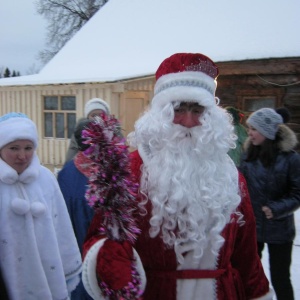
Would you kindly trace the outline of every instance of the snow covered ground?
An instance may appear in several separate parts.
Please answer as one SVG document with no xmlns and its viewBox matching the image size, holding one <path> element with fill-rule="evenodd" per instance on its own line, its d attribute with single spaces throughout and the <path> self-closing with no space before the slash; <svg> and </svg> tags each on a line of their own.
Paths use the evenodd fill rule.
<svg viewBox="0 0 300 300">
<path fill-rule="evenodd" d="M 295 221 L 297 230 L 296 235 L 294 242 L 292 259 L 291 274 L 294 291 L 294 296 L 295 300 L 300 300 L 300 268 L 300 209 L 298 209 L 295 214 Z M 263 252 L 262 262 L 265 270 L 266 276 L 270 279 L 269 271 L 268 256 L 267 248 L 266 246 Z"/>
</svg>

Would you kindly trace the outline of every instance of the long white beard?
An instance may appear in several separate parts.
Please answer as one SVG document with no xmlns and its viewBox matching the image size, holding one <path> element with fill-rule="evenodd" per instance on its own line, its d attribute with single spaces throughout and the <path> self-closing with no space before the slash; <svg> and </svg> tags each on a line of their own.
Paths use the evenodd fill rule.
<svg viewBox="0 0 300 300">
<path fill-rule="evenodd" d="M 143 145 L 148 145 L 148 159 L 144 160 L 142 172 L 141 191 L 148 196 L 152 204 L 152 216 L 150 220 L 150 236 L 154 237 L 160 234 L 167 246 L 174 247 L 179 264 L 183 262 L 183 253 L 193 250 L 196 258 L 201 258 L 205 249 L 211 249 L 212 253 L 217 254 L 224 241 L 221 235 L 222 230 L 230 220 L 230 216 L 241 200 L 238 191 L 238 176 L 236 168 L 227 155 L 221 140 L 218 146 L 213 136 L 208 136 L 204 121 L 203 126 L 198 126 L 191 129 L 173 124 L 162 132 L 158 133 L 156 138 Z"/>
</svg>

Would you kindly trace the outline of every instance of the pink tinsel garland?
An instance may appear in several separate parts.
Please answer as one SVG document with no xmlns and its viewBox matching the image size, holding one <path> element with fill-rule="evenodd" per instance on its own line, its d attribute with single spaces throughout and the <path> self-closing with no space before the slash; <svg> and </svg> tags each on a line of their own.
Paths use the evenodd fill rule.
<svg viewBox="0 0 300 300">
<path fill-rule="evenodd" d="M 132 244 L 140 231 L 136 225 L 133 214 L 136 209 L 136 205 L 135 201 L 138 189 L 138 184 L 133 182 L 130 177 L 129 164 L 129 154 L 128 147 L 124 138 L 120 136 L 120 126 L 118 120 L 113 116 L 104 114 L 100 117 L 98 117 L 87 126 L 82 132 L 82 136 L 85 144 L 91 145 L 83 153 L 92 160 L 92 174 L 88 182 L 88 188 L 85 196 L 89 205 L 96 210 L 101 210 L 105 220 L 99 229 L 109 238 L 113 240 L 120 241 L 128 240 Z"/>
</svg>

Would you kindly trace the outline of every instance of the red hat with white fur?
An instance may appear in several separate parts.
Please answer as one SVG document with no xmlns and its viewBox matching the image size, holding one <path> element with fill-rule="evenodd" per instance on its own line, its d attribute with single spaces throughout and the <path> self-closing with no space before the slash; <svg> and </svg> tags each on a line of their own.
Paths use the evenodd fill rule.
<svg viewBox="0 0 300 300">
<path fill-rule="evenodd" d="M 203 106 L 209 106 L 216 105 L 215 96 L 215 92 L 217 85 L 216 79 L 219 73 L 218 68 L 214 62 L 208 57 L 199 53 L 176 53 L 163 61 L 160 65 L 156 73 L 156 82 L 154 90 L 154 97 L 152 101 L 152 105 L 160 105 L 162 106 L 169 102 L 177 101 L 196 102 Z"/>
</svg>

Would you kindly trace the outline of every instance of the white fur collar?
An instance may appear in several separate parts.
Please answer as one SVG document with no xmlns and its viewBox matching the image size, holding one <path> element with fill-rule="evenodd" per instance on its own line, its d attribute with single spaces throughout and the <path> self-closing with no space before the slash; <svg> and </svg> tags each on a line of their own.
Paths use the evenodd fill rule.
<svg viewBox="0 0 300 300">
<path fill-rule="evenodd" d="M 39 166 L 40 166 L 40 162 L 38 157 L 35 153 L 29 166 L 19 175 L 16 171 L 4 161 L 0 158 L 0 181 L 4 182 L 6 184 L 13 184 L 17 182 L 18 181 L 24 183 L 29 183 L 36 179 L 38 177 L 40 169 Z"/>
</svg>

